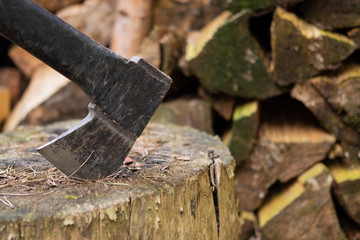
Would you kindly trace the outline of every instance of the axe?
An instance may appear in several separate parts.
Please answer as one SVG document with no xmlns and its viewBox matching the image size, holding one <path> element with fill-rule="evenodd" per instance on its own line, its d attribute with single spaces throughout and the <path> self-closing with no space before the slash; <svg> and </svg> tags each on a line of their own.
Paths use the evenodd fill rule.
<svg viewBox="0 0 360 240">
<path fill-rule="evenodd" d="M 38 149 L 39 153 L 43 155 L 48 161 L 67 175 L 85 179 L 99 179 L 118 171 L 138 136 L 139 137 L 168 90 L 172 81 L 170 77 L 155 68 L 139 57 L 134 57 L 129 60 L 117 55 L 105 47 L 96 42 L 29 0 L 0 0 L 0 34 L 26 50 L 39 59 L 74 82 L 86 92 L 92 101 L 88 107 L 89 113 L 79 124 Z"/>
</svg>

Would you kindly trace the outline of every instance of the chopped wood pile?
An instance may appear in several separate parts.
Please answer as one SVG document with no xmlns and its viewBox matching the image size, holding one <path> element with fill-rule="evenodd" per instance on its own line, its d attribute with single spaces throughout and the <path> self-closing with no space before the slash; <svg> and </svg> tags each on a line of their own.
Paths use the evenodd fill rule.
<svg viewBox="0 0 360 240">
<path fill-rule="evenodd" d="M 242 239 L 360 239 L 360 4 L 359 0 L 272 0 L 262 1 L 240 0 L 85 0 L 69 0 L 43 1 L 37 2 L 76 28 L 124 57 L 140 56 L 172 77 L 173 84 L 164 102 L 153 117 L 153 122 L 169 122 L 193 127 L 221 137 L 224 144 L 228 146 L 237 164 L 235 175 L 235 188 Z M 0 38 L 0 127 L 4 131 L 14 130 L 20 124 L 41 125 L 60 120 L 81 118 L 86 115 L 88 99 L 85 94 L 67 79 L 4 38 Z"/>
</svg>

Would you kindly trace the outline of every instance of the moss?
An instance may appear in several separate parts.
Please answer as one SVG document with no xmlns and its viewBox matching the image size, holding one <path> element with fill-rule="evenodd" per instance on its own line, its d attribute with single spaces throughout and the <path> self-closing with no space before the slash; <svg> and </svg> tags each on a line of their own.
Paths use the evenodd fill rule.
<svg viewBox="0 0 360 240">
<path fill-rule="evenodd" d="M 224 5 L 229 9 L 234 12 L 237 12 L 243 9 L 250 9 L 255 11 L 258 10 L 270 8 L 275 6 L 276 5 L 280 4 L 284 5 L 299 2 L 299 0 L 238 0 L 226 1 L 224 0 Z"/>
<path fill-rule="evenodd" d="M 238 107 L 234 110 L 233 119 L 233 121 L 235 121 L 239 120 L 244 117 L 248 117 L 256 113 L 258 108 L 258 103 L 255 101 L 245 104 Z"/>
<path fill-rule="evenodd" d="M 236 161 L 236 164 L 240 164 L 247 155 L 251 149 L 253 145 L 258 125 L 258 101 L 253 101 L 242 105 L 240 105 L 235 108 L 233 116 L 233 122 L 231 131 L 231 135 L 227 141 L 227 145 L 229 148 Z"/>
<path fill-rule="evenodd" d="M 251 11 L 244 10 L 228 19 L 227 23 L 220 26 L 210 40 L 205 45 L 200 53 L 189 61 L 190 68 L 199 79 L 203 86 L 212 92 L 216 93 L 220 92 L 235 96 L 250 98 L 265 98 L 276 95 L 281 93 L 282 91 L 272 80 L 269 74 L 262 58 L 257 44 L 250 33 L 248 28 Z"/>
</svg>

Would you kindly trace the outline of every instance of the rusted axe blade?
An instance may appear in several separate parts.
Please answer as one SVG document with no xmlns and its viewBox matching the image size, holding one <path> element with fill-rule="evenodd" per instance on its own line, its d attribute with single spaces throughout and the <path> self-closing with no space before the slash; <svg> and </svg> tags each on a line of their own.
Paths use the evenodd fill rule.
<svg viewBox="0 0 360 240">
<path fill-rule="evenodd" d="M 74 82 L 83 89 L 97 106 L 90 105 L 89 109 L 90 113 L 80 124 L 54 141 L 40 148 L 39 151 L 52 163 L 66 174 L 84 178 L 96 178 L 105 176 L 117 170 L 130 150 L 135 140 L 142 132 L 171 85 L 171 78 L 155 68 L 140 58 L 134 57 L 130 60 L 117 55 L 105 47 L 97 43 L 61 20 L 29 0 L 0 0 L 0 34 L 17 44 Z"/>
<path fill-rule="evenodd" d="M 98 107 L 94 104 L 90 103 L 88 107 L 89 111 L 88 115 L 76 126 L 70 129 L 55 139 L 41 147 L 38 150 L 45 158 L 50 160 L 53 165 L 64 172 L 66 175 L 79 178 L 98 179 L 109 175 L 120 168 L 122 163 L 121 159 L 125 159 L 136 139 L 135 135 L 122 128 L 111 119 Z"/>
</svg>

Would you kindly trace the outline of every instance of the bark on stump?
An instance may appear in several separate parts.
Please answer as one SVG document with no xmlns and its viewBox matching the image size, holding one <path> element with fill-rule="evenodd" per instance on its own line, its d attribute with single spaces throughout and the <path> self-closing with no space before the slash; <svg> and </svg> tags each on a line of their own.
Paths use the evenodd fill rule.
<svg viewBox="0 0 360 240">
<path fill-rule="evenodd" d="M 195 130 L 167 125 L 150 124 L 135 144 L 123 167 L 115 175 L 96 181 L 81 181 L 67 177 L 49 164 L 34 149 L 64 130 L 64 126 L 32 127 L 23 128 L 0 135 L 0 239 L 170 239 L 238 239 L 240 229 L 235 206 L 233 181 L 234 161 L 226 147 L 217 139 Z"/>
</svg>

